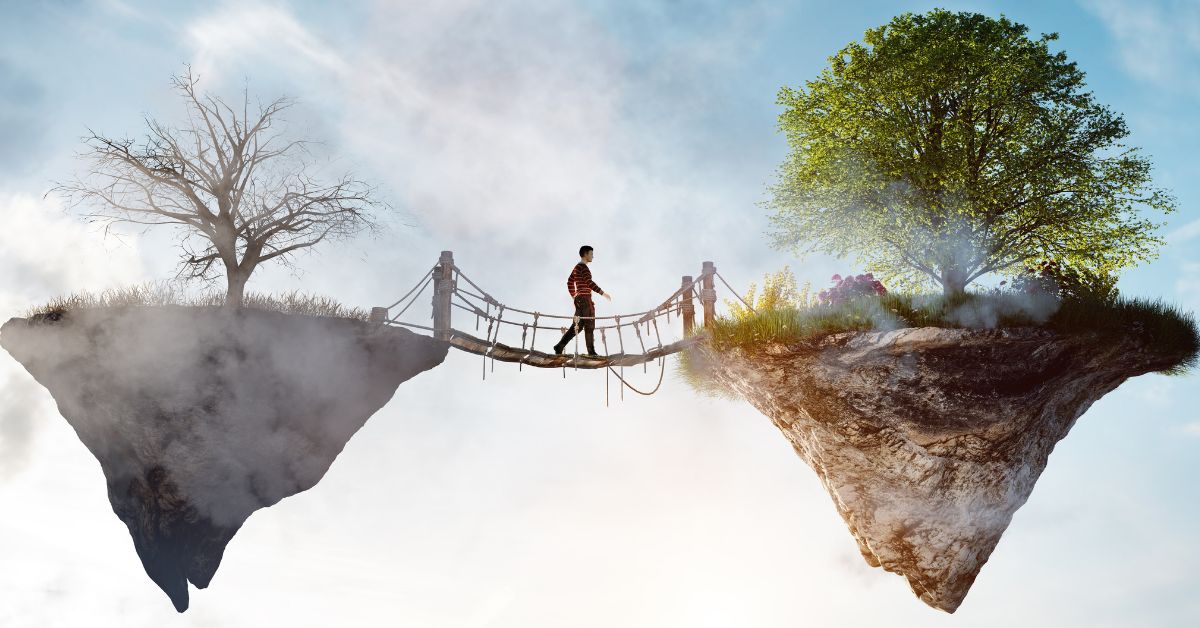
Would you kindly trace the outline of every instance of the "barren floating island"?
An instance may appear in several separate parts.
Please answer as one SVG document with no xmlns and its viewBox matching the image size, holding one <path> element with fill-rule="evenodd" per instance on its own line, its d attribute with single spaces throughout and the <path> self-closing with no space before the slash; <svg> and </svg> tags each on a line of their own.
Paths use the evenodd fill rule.
<svg viewBox="0 0 1200 628">
<path fill-rule="evenodd" d="M 51 392 L 62 415 L 101 464 L 113 510 L 126 525 L 146 572 L 182 613 L 189 605 L 188 581 L 200 589 L 209 586 L 227 545 L 251 513 L 316 485 L 354 433 L 391 398 L 400 384 L 443 362 L 449 344 L 400 329 L 382 327 L 354 319 L 259 310 L 163 305 L 68 310 L 12 319 L 0 328 L 0 344 Z"/>
</svg>

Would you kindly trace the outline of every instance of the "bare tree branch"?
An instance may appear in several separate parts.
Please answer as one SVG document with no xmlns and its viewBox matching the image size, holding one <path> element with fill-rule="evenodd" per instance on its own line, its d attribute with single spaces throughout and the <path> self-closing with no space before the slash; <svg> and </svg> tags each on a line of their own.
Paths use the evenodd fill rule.
<svg viewBox="0 0 1200 628">
<path fill-rule="evenodd" d="M 377 228 L 373 213 L 388 206 L 376 200 L 372 187 L 348 174 L 326 183 L 308 173 L 313 164 L 306 139 L 287 139 L 274 128 L 293 101 L 278 97 L 252 113 L 248 88 L 243 91 L 240 113 L 218 97 L 198 91 L 198 80 L 189 69 L 181 76 L 173 77 L 172 86 L 180 93 L 188 115 L 183 126 L 173 127 L 146 116 L 147 136 L 139 143 L 127 138 L 111 138 L 89 130 L 82 156 L 88 163 L 87 174 L 56 186 L 50 191 L 64 196 L 69 207 L 80 208 L 87 219 L 103 222 L 106 230 L 117 224 L 148 226 L 170 225 L 179 228 L 181 255 L 178 278 L 212 280 L 218 268 L 223 268 L 228 287 L 227 303 L 240 306 L 246 282 L 260 263 L 273 260 L 290 265 L 293 254 L 319 244 Z"/>
</svg>

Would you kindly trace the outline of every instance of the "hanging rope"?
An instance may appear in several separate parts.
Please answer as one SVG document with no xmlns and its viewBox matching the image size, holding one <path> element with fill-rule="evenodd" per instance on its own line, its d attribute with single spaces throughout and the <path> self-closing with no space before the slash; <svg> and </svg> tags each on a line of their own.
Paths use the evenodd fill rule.
<svg viewBox="0 0 1200 628">
<path fill-rule="evenodd" d="M 494 357 L 494 352 L 498 339 L 500 328 L 499 324 L 497 324 L 495 335 L 491 340 L 491 351 L 493 355 L 491 366 L 492 371 L 494 372 L 494 366 L 495 362 Z M 500 305 L 498 310 L 497 321 L 502 321 L 505 307 L 504 305 Z"/>
<path fill-rule="evenodd" d="M 607 408 L 609 405 L 609 374 L 606 370 L 605 391 L 605 404 Z M 602 344 L 604 348 L 606 358 L 609 354 L 606 340 L 606 336 L 604 330 L 601 330 L 601 334 Z"/>
<path fill-rule="evenodd" d="M 637 336 L 640 345 L 642 354 L 645 354 L 646 352 L 645 346 L 641 334 L 640 325 L 635 324 L 634 327 L 636 336 Z M 643 363 L 644 373 L 647 372 L 645 363 Z"/>
<path fill-rule="evenodd" d="M 525 352 L 526 334 L 529 325 L 523 324 L 522 323 L 521 347 L 523 352 L 524 350 Z M 519 371 L 523 371 L 523 361 L 518 363 L 519 367 Z"/>
<path fill-rule="evenodd" d="M 661 386 L 663 380 L 663 376 L 665 372 L 665 363 L 660 363 L 660 374 L 657 382 L 654 388 L 648 392 L 640 390 L 627 382 L 623 377 L 615 372 L 611 367 L 607 367 L 607 371 L 612 371 L 615 376 L 620 380 L 624 387 L 627 387 L 631 390 L 643 396 L 650 396 L 656 393 Z"/>
</svg>

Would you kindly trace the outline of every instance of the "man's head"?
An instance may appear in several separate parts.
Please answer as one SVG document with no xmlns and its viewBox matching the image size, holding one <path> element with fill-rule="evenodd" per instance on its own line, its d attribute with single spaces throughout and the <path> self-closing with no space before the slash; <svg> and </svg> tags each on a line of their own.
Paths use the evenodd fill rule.
<svg viewBox="0 0 1200 628">
<path fill-rule="evenodd" d="M 589 264 L 592 260 L 594 255 L 593 251 L 593 247 L 586 245 L 582 245 L 579 250 L 579 254 L 582 261 Z"/>
</svg>

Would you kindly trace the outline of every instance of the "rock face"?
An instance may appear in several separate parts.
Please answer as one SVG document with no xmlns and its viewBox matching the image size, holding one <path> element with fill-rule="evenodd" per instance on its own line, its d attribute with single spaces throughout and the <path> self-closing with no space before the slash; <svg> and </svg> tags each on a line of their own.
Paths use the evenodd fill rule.
<svg viewBox="0 0 1200 628">
<path fill-rule="evenodd" d="M 697 356 L 719 383 L 737 391 L 775 423 L 801 457 L 817 472 L 869 564 L 904 576 L 917 596 L 929 605 L 952 613 L 960 604 L 1018 508 L 1026 502 L 1055 445 L 1091 404 L 1130 377 L 1174 366 L 1180 356 L 1155 355 L 1136 336 L 1118 340 L 1082 335 L 1060 335 L 1042 328 L 983 330 L 923 328 L 878 332 L 842 333 L 801 345 L 773 345 L 716 352 L 710 346 Z"/>
<path fill-rule="evenodd" d="M 127 526 L 147 573 L 181 612 L 188 607 L 188 580 L 200 589 L 210 584 L 226 545 L 252 512 L 316 485 L 353 434 L 392 397 L 399 384 L 443 362 L 449 344 L 398 329 L 376 327 L 360 321 L 249 310 L 231 313 L 212 308 L 163 306 L 84 310 L 59 317 L 11 320 L 0 329 L 0 344 L 52 393 L 60 411 L 102 465 L 113 510 Z"/>
</svg>

